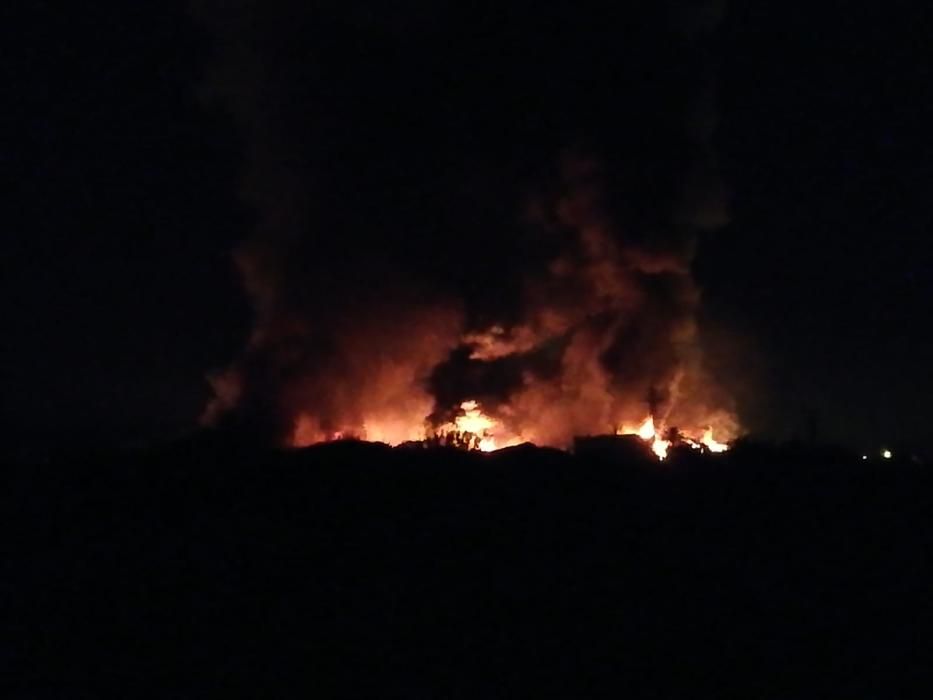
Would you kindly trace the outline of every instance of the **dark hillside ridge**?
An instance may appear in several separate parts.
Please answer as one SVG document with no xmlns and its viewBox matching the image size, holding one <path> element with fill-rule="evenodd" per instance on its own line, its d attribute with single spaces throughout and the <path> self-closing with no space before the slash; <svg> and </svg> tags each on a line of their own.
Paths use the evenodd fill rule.
<svg viewBox="0 0 933 700">
<path fill-rule="evenodd" d="M 724 456 L 676 452 L 662 465 L 617 441 L 579 443 L 576 455 L 526 445 L 490 454 L 342 442 L 291 452 L 274 452 L 202 436 L 157 449 L 5 467 L 3 503 L 8 571 L 3 580 L 4 655 L 0 672 L 5 697 L 109 697 L 586 698 L 591 697 L 716 698 L 920 697 L 930 657 L 931 472 L 925 465 L 893 461 L 861 461 L 841 452 L 740 445 Z"/>
</svg>

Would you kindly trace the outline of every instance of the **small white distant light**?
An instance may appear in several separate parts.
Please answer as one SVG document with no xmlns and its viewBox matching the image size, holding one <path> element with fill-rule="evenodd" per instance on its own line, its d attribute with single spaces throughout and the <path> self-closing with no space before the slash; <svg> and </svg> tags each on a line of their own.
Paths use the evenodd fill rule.
<svg viewBox="0 0 933 700">
<path fill-rule="evenodd" d="M 892 455 L 891 451 L 887 449 L 886 449 L 881 452 L 883 459 L 891 459 Z"/>
<path fill-rule="evenodd" d="M 868 458 L 868 456 L 866 455 L 862 455 L 861 459 L 863 460 L 867 460 Z"/>
</svg>

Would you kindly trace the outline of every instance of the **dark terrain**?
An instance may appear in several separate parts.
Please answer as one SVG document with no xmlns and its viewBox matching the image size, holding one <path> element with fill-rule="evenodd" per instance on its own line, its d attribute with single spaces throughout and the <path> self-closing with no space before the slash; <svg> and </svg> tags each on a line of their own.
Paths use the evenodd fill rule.
<svg viewBox="0 0 933 700">
<path fill-rule="evenodd" d="M 854 460 L 842 452 L 740 445 L 724 456 L 677 454 L 660 466 L 642 457 L 634 445 L 581 447 L 576 455 L 522 446 L 490 455 L 341 443 L 288 453 L 266 451 L 205 435 L 163 448 L 6 465 L 2 505 L 5 521 L 3 696 L 14 698 L 268 697 L 427 698 L 597 697 L 874 698 L 922 697 L 930 649 L 931 471 L 919 463 Z"/>
</svg>

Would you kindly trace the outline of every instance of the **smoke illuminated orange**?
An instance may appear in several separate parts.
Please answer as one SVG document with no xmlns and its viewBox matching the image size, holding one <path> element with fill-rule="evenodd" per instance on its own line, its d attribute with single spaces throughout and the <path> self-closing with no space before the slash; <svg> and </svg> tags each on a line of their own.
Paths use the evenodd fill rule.
<svg viewBox="0 0 933 700">
<path fill-rule="evenodd" d="M 646 443 L 661 460 L 679 443 L 709 452 L 722 452 L 740 430 L 730 399 L 703 365 L 696 318 L 700 295 L 690 271 L 692 245 L 645 246 L 612 222 L 611 207 L 604 206 L 602 166 L 596 158 L 575 154 L 560 163 L 560 186 L 551 194 L 534 196 L 543 218 L 528 222 L 544 236 L 556 235 L 544 257 L 532 255 L 513 271 L 520 281 L 505 302 L 507 323 L 492 308 L 475 315 L 488 301 L 383 289 L 371 296 L 353 286 L 352 305 L 337 295 L 329 312 L 300 296 L 292 307 L 262 314 L 243 357 L 211 381 L 216 392 L 203 417 L 211 425 L 241 411 L 264 415 L 290 446 L 304 446 L 323 441 L 352 438 L 389 443 L 424 442 L 488 451 L 525 442 L 568 450 L 579 435 L 633 434 Z M 246 253 L 242 256 L 249 281 L 269 261 Z M 278 300 L 280 266 L 275 265 L 261 281 L 274 283 L 268 298 Z M 302 279 L 286 287 L 302 289 Z"/>
</svg>

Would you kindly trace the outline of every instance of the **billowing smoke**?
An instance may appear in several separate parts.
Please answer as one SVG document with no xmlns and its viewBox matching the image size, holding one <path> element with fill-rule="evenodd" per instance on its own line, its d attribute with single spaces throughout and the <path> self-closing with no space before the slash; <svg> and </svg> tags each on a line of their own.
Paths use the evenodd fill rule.
<svg viewBox="0 0 933 700">
<path fill-rule="evenodd" d="M 714 3 L 633 3 L 623 11 L 584 7 L 540 8 L 537 3 L 471 3 L 463 10 L 415 0 L 398 3 L 312 3 L 196 0 L 195 13 L 212 32 L 214 50 L 205 81 L 206 97 L 223 103 L 236 118 L 245 149 L 244 195 L 256 213 L 255 234 L 234 253 L 257 318 L 247 346 L 227 369 L 211 378 L 216 393 L 204 416 L 207 423 L 234 422 L 272 440 L 302 444 L 348 434 L 395 443 L 419 438 L 456 418 L 464 401 L 474 400 L 512 436 L 564 447 L 574 435 L 608 433 L 650 414 L 666 426 L 713 427 L 729 438 L 736 426 L 727 401 L 704 372 L 695 321 L 700 295 L 690 271 L 698 231 L 724 224 L 727 209 L 710 142 L 714 126 L 711 40 L 719 10 Z"/>
</svg>

